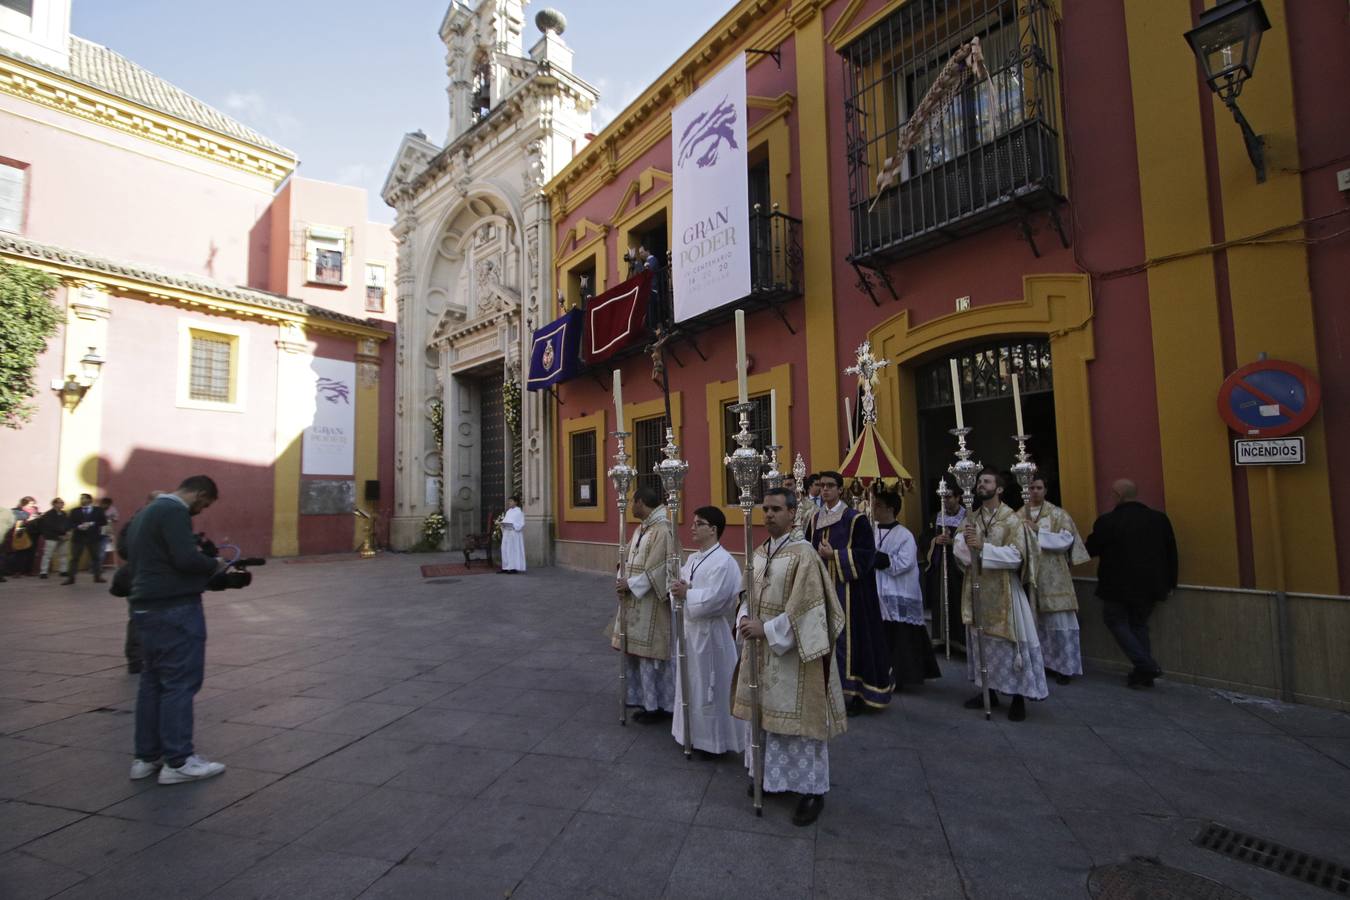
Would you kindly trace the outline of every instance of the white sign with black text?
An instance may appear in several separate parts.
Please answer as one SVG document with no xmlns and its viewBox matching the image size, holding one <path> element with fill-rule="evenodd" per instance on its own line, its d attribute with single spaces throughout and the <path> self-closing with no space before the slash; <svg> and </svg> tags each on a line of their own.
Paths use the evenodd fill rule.
<svg viewBox="0 0 1350 900">
<path fill-rule="evenodd" d="M 1294 465 L 1306 463 L 1306 459 L 1304 438 L 1300 436 L 1287 438 L 1238 440 L 1234 440 L 1234 464 L 1239 466 L 1250 465 Z"/>
<path fill-rule="evenodd" d="M 353 476 L 354 472 L 356 366 L 354 362 L 315 357 L 310 365 L 314 376 L 314 415 L 311 424 L 304 429 L 302 447 L 302 470 L 305 475 Z"/>
<path fill-rule="evenodd" d="M 672 110 L 673 195 L 672 276 L 675 321 L 681 322 L 751 294 L 751 282 L 747 148 L 746 57 L 742 53 Z"/>
</svg>

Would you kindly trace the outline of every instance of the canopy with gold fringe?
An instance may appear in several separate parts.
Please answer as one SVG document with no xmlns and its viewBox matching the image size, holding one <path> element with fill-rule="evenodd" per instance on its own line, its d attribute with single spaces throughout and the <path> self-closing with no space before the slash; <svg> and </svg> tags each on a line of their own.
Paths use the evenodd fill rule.
<svg viewBox="0 0 1350 900">
<path fill-rule="evenodd" d="M 912 483 L 912 476 L 897 459 L 876 430 L 873 422 L 864 422 L 857 438 L 840 467 L 840 474 L 847 479 L 859 479 L 865 486 L 878 479 L 900 481 L 907 486 Z"/>
</svg>

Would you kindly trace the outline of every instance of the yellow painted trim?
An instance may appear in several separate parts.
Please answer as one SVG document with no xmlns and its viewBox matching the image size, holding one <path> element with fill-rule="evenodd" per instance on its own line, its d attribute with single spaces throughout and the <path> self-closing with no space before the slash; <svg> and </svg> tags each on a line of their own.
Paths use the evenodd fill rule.
<svg viewBox="0 0 1350 900">
<path fill-rule="evenodd" d="M 673 191 L 668 187 L 644 200 L 637 208 L 623 215 L 617 215 L 613 221 L 613 231 L 617 232 L 616 251 L 620 260 L 632 247 L 631 232 L 664 210 L 668 239 L 672 228 Z"/>
<path fill-rule="evenodd" d="M 302 432 L 312 421 L 314 411 L 313 376 L 311 368 L 313 361 L 313 345 L 305 340 L 304 333 L 288 327 L 278 329 L 275 438 L 273 470 L 274 478 L 272 546 L 271 555 L 281 557 L 299 555 L 299 499 L 302 462 Z"/>
<path fill-rule="evenodd" d="M 240 300 L 222 298 L 191 289 L 145 281 L 129 276 L 113 274 L 74 264 L 30 257 L 22 254 L 0 251 L 0 259 L 57 275 L 64 279 L 76 279 L 98 284 L 111 295 L 148 302 L 172 305 L 213 314 L 274 324 L 288 323 L 309 331 L 329 333 L 347 337 L 368 338 L 383 342 L 390 338 L 390 332 L 362 324 L 339 321 Z"/>
<path fill-rule="evenodd" d="M 560 429 L 562 460 L 562 478 L 557 484 L 562 496 L 563 521 L 571 522 L 604 522 L 607 518 L 607 467 L 609 441 L 606 423 L 607 411 L 602 408 L 591 414 L 562 420 Z M 589 430 L 596 432 L 596 505 L 592 507 L 575 507 L 572 502 L 572 476 L 571 435 Z"/>
<path fill-rule="evenodd" d="M 851 0 L 825 36 L 825 41 L 837 52 L 866 33 L 888 17 L 907 4 L 911 0 L 898 0 L 888 3 L 871 15 L 860 21 L 856 20 L 858 13 L 865 4 L 867 0 Z"/>
<path fill-rule="evenodd" d="M 787 117 L 795 105 L 795 97 L 789 93 L 785 93 L 768 101 L 771 114 L 764 117 L 748 130 L 747 139 L 750 154 L 756 152 L 760 146 L 767 146 L 770 170 L 770 199 L 784 213 L 790 210 L 791 156 L 791 131 Z"/>
<path fill-rule="evenodd" d="M 810 446 L 808 465 L 817 470 L 841 461 L 839 421 L 839 370 L 836 351 L 834 284 L 832 274 L 835 250 L 831 233 L 831 201 L 828 177 L 801 178 L 805 318 Z M 825 173 L 831 170 L 830 142 L 823 138 L 829 133 L 828 100 L 826 94 L 825 49 L 822 17 L 818 10 L 801 24 L 795 41 L 797 60 L 798 133 L 816 138 L 799 141 L 801 172 Z"/>
<path fill-rule="evenodd" d="M 59 495 L 73 508 L 81 492 L 99 497 L 99 461 L 101 454 L 104 411 L 103 379 L 99 377 L 89 388 L 76 406 L 69 409 L 62 406 L 58 448 L 57 481 Z M 63 377 L 84 375 L 80 361 L 92 346 L 107 356 L 109 315 L 88 311 L 82 313 L 76 306 L 97 307 L 111 313 L 111 298 L 105 296 L 100 303 L 82 295 L 84 286 L 68 284 L 65 289 L 66 315 L 63 339 Z"/>
<path fill-rule="evenodd" d="M 1010 335 L 1046 335 L 1050 341 L 1053 364 L 1053 387 L 1063 504 L 1078 521 L 1090 522 L 1097 516 L 1095 472 L 1088 363 L 1094 359 L 1093 308 L 1089 276 L 1078 274 L 1025 276 L 1021 300 L 979 306 L 912 326 L 908 309 L 875 326 L 867 335 L 881 357 L 900 363 L 883 369 L 877 389 L 879 414 L 878 430 L 902 463 L 920 478 L 919 468 L 908 463 L 918 458 L 919 423 L 916 397 L 915 368 L 938 354 L 974 341 Z M 921 528 L 920 503 L 908 503 L 901 514 L 907 528 Z"/>
<path fill-rule="evenodd" d="M 737 382 L 733 379 L 729 381 L 709 382 L 704 390 L 709 438 L 710 505 L 722 507 L 729 524 L 743 525 L 744 517 L 738 505 L 725 505 L 727 480 L 730 476 L 724 461 L 728 437 L 724 423 L 723 404 L 736 401 L 738 391 Z M 750 375 L 747 380 L 747 393 L 750 398 L 766 395 L 775 390 L 778 431 L 778 439 L 783 446 L 779 453 L 779 469 L 789 472 L 793 456 L 791 418 L 792 398 L 791 364 L 784 363 L 766 372 Z M 762 511 L 756 507 L 752 514 L 752 525 L 763 525 Z"/>
<path fill-rule="evenodd" d="M 295 170 L 298 160 L 254 145 L 239 139 L 159 111 L 36 67 L 27 65 L 11 57 L 0 55 L 0 91 L 33 103 L 224 165 L 267 178 L 277 185 Z"/>
<path fill-rule="evenodd" d="M 377 513 L 378 503 L 364 501 L 364 486 L 366 481 L 379 479 L 380 387 L 379 380 L 382 375 L 378 362 L 364 361 L 358 357 L 356 362 L 357 368 L 355 459 L 354 475 L 357 506 L 373 516 Z M 366 521 L 354 515 L 353 530 L 353 548 L 359 547 L 366 534 Z"/>
<path fill-rule="evenodd" d="M 1230 237 L 1262 231 L 1304 218 L 1302 178 L 1297 172 L 1297 123 L 1287 21 L 1288 0 L 1264 0 L 1272 28 L 1262 42 L 1259 75 L 1244 85 L 1242 111 L 1259 126 L 1267 145 L 1267 182 L 1258 185 L 1239 130 L 1218 97 L 1212 97 L 1225 234 Z M 1243 467 L 1237 477 L 1247 478 L 1256 588 L 1332 594 L 1340 590 L 1324 412 L 1299 433 L 1305 438 L 1308 462 L 1300 466 L 1274 467 L 1275 490 L 1270 491 L 1264 467 Z M 1318 368 L 1315 319 L 1308 273 L 1308 254 L 1305 245 L 1232 246 L 1226 250 L 1237 365 L 1255 361 L 1260 353 L 1300 364 L 1315 374 Z"/>
<path fill-rule="evenodd" d="M 614 212 L 609 218 L 609 223 L 614 223 L 627 216 L 641 211 L 651 200 L 650 196 L 659 179 L 669 188 L 673 182 L 672 174 L 651 166 L 639 173 L 630 183 Z M 630 202 L 639 197 L 647 197 L 639 202 L 639 206 L 630 212 L 627 212 Z"/>
<path fill-rule="evenodd" d="M 1234 586 L 1239 583 L 1237 527 L 1231 496 L 1233 480 L 1229 431 L 1216 414 L 1216 393 L 1225 375 L 1213 260 L 1204 254 L 1147 270 L 1165 506 L 1182 550 L 1180 578 L 1185 583 Z M 1145 257 L 1152 258 L 1208 245 L 1212 241 L 1204 148 L 1197 94 L 1196 61 L 1190 52 L 1177 52 L 1178 37 L 1193 25 L 1189 4 L 1128 4 L 1124 5 L 1139 174 Z"/>
<path fill-rule="evenodd" d="M 602 240 L 607 233 L 607 227 L 588 218 L 583 218 L 565 231 L 563 239 L 555 250 L 554 257 L 555 266 L 560 259 L 570 255 L 574 255 L 596 240 Z"/>
<path fill-rule="evenodd" d="M 562 285 L 566 304 L 569 309 L 580 305 L 580 297 L 574 294 L 570 279 L 572 272 L 593 258 L 595 262 L 596 282 L 594 290 L 597 295 L 605 291 L 608 278 L 607 249 L 606 234 L 601 233 L 567 257 L 556 264 L 557 283 Z"/>
<path fill-rule="evenodd" d="M 246 386 L 241 377 L 241 361 L 248 358 L 248 335 L 244 328 L 206 319 L 180 318 L 178 322 L 178 354 L 176 406 L 180 408 L 225 412 L 244 412 L 247 404 Z M 192 339 L 199 336 L 206 338 L 226 339 L 230 344 L 229 398 L 225 403 L 199 400 L 191 398 L 191 373 Z"/>
<path fill-rule="evenodd" d="M 635 423 L 640 420 L 665 417 L 664 399 L 659 397 L 655 399 L 638 403 L 628 403 L 624 405 L 624 411 L 626 427 L 635 437 L 636 433 Z M 689 455 L 685 450 L 683 440 L 683 431 L 682 391 L 671 391 L 671 415 L 676 443 L 687 459 Z M 629 463 L 637 468 L 636 453 L 636 445 L 631 438 L 627 448 L 631 458 Z M 677 521 L 683 523 L 686 503 L 682 503 Z M 627 515 L 630 523 L 640 522 L 630 510 Z"/>
</svg>

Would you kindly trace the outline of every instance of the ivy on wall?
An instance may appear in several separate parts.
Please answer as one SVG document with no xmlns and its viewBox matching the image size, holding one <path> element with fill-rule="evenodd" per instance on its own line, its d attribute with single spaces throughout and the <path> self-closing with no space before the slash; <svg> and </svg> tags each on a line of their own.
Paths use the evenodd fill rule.
<svg viewBox="0 0 1350 900">
<path fill-rule="evenodd" d="M 48 339 L 54 335 L 63 315 L 52 299 L 59 281 L 52 276 L 27 267 L 0 262 L 0 424 L 15 430 L 30 419 L 36 407 L 31 401 L 37 392 L 33 377 L 38 358 L 46 348 Z"/>
</svg>

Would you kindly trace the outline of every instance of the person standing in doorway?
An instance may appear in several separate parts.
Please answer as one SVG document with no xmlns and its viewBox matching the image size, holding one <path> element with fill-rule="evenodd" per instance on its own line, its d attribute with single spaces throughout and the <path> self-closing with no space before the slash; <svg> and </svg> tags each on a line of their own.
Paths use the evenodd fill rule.
<svg viewBox="0 0 1350 900">
<path fill-rule="evenodd" d="M 506 574 L 526 571 L 526 563 L 523 537 L 524 519 L 520 495 L 513 495 L 508 498 L 508 508 L 503 516 L 501 528 L 501 554 L 502 564 L 500 572 Z"/>
<path fill-rule="evenodd" d="M 1131 480 L 1122 478 L 1113 483 L 1112 492 L 1116 504 L 1113 510 L 1097 519 L 1086 542 L 1086 549 L 1091 556 L 1100 558 L 1096 593 L 1103 603 L 1103 620 L 1121 649 L 1135 667 L 1126 679 L 1129 687 L 1150 687 L 1163 672 L 1153 656 L 1147 622 L 1155 605 L 1165 599 L 1178 584 L 1178 550 L 1172 525 L 1165 513 L 1150 508 L 1137 500 L 1137 487 Z"/>
</svg>

